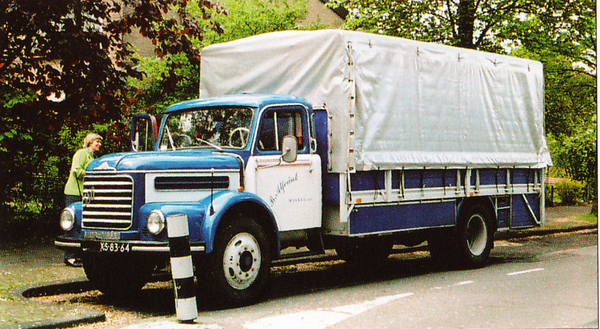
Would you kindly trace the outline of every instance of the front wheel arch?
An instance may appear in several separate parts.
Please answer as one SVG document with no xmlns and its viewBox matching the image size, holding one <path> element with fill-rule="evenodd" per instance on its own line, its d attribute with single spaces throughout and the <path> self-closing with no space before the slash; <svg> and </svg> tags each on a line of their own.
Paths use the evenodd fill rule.
<svg viewBox="0 0 600 329">
<path fill-rule="evenodd" d="M 224 191 L 215 193 L 212 203 L 209 197 L 202 201 L 204 209 L 211 209 L 211 202 L 213 211 L 207 211 L 205 219 L 203 223 L 203 238 L 206 243 L 206 251 L 209 255 L 212 252 L 214 241 L 218 231 L 229 221 L 234 220 L 241 215 L 246 214 L 251 217 L 263 227 L 271 240 L 271 252 L 274 257 L 279 255 L 280 245 L 277 223 L 268 205 L 254 194 L 243 192 Z"/>
<path fill-rule="evenodd" d="M 223 214 L 216 228 L 214 237 L 224 227 L 229 224 L 229 222 L 234 221 L 240 218 L 248 218 L 260 225 L 264 230 L 270 243 L 270 248 L 269 250 L 273 259 L 278 257 L 280 249 L 280 242 L 278 236 L 278 230 L 275 223 L 275 220 L 267 209 L 262 205 L 252 202 L 247 201 L 243 202 L 240 202 L 233 205 Z"/>
</svg>

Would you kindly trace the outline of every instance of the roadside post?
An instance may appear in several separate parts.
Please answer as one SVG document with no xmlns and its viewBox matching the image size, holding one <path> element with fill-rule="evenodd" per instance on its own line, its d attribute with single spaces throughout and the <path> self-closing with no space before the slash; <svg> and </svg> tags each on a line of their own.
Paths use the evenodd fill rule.
<svg viewBox="0 0 600 329">
<path fill-rule="evenodd" d="M 181 322 L 193 322 L 198 316 L 196 300 L 196 292 L 194 280 L 194 275 L 189 238 L 189 233 L 188 218 L 186 214 L 174 214 L 167 216 L 167 227 L 169 242 L 171 269 L 174 285 L 177 319 Z"/>
</svg>

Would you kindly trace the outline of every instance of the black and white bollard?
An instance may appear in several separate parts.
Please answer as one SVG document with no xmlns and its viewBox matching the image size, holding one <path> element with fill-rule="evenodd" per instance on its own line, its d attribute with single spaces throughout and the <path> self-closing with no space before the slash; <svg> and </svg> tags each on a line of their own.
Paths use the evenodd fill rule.
<svg viewBox="0 0 600 329">
<path fill-rule="evenodd" d="M 167 231 L 169 239 L 171 270 L 174 284 L 177 319 L 182 322 L 190 322 L 194 320 L 198 317 L 194 279 L 194 275 L 189 238 L 189 231 L 188 218 L 186 214 L 175 214 L 167 216 Z"/>
</svg>

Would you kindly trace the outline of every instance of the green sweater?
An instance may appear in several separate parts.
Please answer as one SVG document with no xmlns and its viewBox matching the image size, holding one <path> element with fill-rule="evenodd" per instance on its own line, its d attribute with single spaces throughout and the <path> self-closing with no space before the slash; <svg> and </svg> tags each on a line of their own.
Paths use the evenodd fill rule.
<svg viewBox="0 0 600 329">
<path fill-rule="evenodd" d="M 66 195 L 81 196 L 83 189 L 83 179 L 85 172 L 85 170 L 88 165 L 94 158 L 93 154 L 88 148 L 84 148 L 77 151 L 73 157 L 72 164 L 70 172 L 69 177 L 65 186 L 64 193 Z"/>
</svg>

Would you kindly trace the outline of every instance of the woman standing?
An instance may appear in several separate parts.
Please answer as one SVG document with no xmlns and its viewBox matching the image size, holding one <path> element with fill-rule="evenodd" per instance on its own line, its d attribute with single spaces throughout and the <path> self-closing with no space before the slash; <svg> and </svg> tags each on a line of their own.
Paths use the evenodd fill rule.
<svg viewBox="0 0 600 329">
<path fill-rule="evenodd" d="M 70 173 L 64 190 L 65 198 L 65 206 L 69 206 L 70 204 L 82 201 L 83 181 L 86 168 L 90 162 L 94 159 L 94 153 L 99 151 L 102 144 L 102 138 L 99 134 L 91 133 L 85 137 L 83 144 L 83 148 L 77 151 L 73 157 Z M 70 252 L 65 252 L 64 259 L 66 265 L 78 267 L 82 265 L 80 263 L 76 258 L 74 253 Z"/>
</svg>

